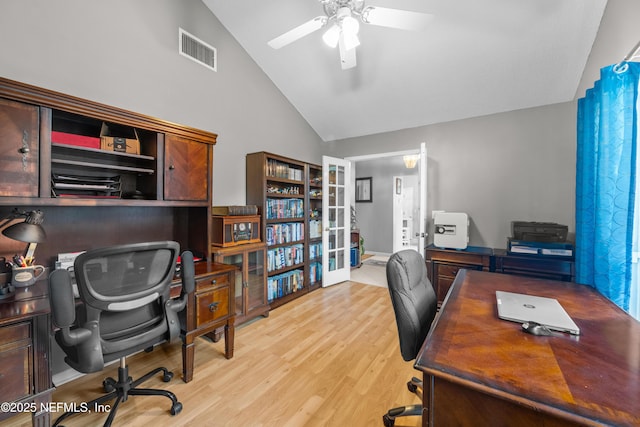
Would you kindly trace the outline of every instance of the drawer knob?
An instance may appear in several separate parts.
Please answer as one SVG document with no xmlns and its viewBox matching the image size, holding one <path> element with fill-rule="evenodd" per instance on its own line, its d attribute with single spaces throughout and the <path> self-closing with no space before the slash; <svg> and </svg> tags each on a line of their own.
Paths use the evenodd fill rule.
<svg viewBox="0 0 640 427">
<path fill-rule="evenodd" d="M 219 303 L 220 302 L 214 302 L 209 305 L 209 311 L 211 312 L 215 312 L 217 310 Z"/>
<path fill-rule="evenodd" d="M 211 284 L 215 285 L 217 283 L 217 279 L 212 279 L 211 282 Z"/>
</svg>

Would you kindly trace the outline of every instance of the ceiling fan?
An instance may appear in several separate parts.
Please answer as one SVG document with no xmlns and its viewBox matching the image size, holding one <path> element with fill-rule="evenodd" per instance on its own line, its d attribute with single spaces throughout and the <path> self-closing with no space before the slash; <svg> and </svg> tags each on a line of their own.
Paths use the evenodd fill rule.
<svg viewBox="0 0 640 427">
<path fill-rule="evenodd" d="M 275 49 L 281 48 L 307 35 L 324 27 L 329 27 L 322 37 L 325 43 L 333 48 L 339 46 L 342 69 L 345 70 L 356 66 L 355 48 L 360 44 L 357 34 L 359 30 L 359 20 L 366 24 L 409 30 L 419 30 L 425 28 L 432 16 L 431 14 L 372 6 L 365 6 L 365 0 L 319 0 L 323 5 L 325 16 L 318 16 L 269 41 L 268 45 Z"/>
</svg>

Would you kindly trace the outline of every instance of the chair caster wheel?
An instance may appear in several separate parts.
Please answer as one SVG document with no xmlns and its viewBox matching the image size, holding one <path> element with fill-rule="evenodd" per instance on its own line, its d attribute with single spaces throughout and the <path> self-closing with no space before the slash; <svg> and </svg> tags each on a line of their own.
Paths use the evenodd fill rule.
<svg viewBox="0 0 640 427">
<path fill-rule="evenodd" d="M 166 382 L 167 382 L 171 381 L 173 377 L 173 373 L 171 372 L 166 372 L 163 377 L 163 381 Z"/>
<path fill-rule="evenodd" d="M 415 384 L 411 382 L 407 382 L 407 384 L 408 390 L 412 393 L 416 393 L 418 389 L 418 388 Z"/>
<path fill-rule="evenodd" d="M 393 427 L 395 422 L 395 420 L 394 418 L 390 418 L 388 414 L 385 414 L 383 417 L 383 423 L 385 427 Z"/>
<path fill-rule="evenodd" d="M 181 403 L 179 402 L 177 402 L 173 404 L 170 411 L 171 415 L 175 415 L 179 414 L 182 410 L 183 407 Z"/>
<path fill-rule="evenodd" d="M 115 388 L 113 382 L 106 380 L 104 380 L 103 383 L 103 388 L 105 393 L 110 393 L 115 390 Z"/>
</svg>

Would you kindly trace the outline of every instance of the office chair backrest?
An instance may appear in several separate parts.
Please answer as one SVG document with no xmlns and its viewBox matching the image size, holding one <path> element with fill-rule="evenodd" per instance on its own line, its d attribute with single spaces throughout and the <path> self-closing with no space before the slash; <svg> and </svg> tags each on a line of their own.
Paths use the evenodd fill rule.
<svg viewBox="0 0 640 427">
<path fill-rule="evenodd" d="M 415 359 L 428 333 L 437 311 L 437 298 L 432 285 L 427 276 L 426 264 L 422 256 L 416 250 L 403 250 L 393 254 L 388 261 L 386 268 L 387 281 L 392 303 L 394 309 L 399 336 L 401 355 L 406 362 Z"/>
<path fill-rule="evenodd" d="M 75 304 L 69 297 L 68 274 L 64 271 L 55 271 L 50 278 L 50 292 L 54 321 L 61 329 L 56 337 L 67 354 L 67 363 L 81 372 L 93 372 L 102 369 L 103 363 L 151 346 L 160 342 L 178 337 L 180 332 L 178 313 L 186 303 L 186 296 L 180 300 L 170 300 L 170 286 L 174 276 L 179 249 L 179 243 L 171 241 L 163 241 L 122 245 L 91 250 L 77 256 L 74 265 L 74 272 L 82 304 Z M 184 252 L 183 257 L 192 262 L 191 254 Z M 188 270 L 193 281 L 192 267 Z"/>
</svg>

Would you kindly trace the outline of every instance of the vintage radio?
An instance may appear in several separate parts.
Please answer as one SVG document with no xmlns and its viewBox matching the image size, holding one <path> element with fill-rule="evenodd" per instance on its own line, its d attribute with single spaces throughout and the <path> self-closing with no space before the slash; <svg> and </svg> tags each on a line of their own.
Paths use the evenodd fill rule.
<svg viewBox="0 0 640 427">
<path fill-rule="evenodd" d="M 260 215 L 232 215 L 228 216 L 218 215 L 212 215 L 212 246 L 227 247 L 250 243 L 261 242 L 260 229 Z"/>
</svg>

